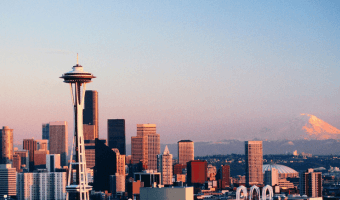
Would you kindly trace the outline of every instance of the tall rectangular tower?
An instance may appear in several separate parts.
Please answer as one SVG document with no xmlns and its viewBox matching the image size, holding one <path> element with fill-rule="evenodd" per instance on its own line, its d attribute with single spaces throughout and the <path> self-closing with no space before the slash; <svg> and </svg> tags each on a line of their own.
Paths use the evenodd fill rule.
<svg viewBox="0 0 340 200">
<path fill-rule="evenodd" d="M 138 163 L 141 159 L 146 167 L 147 165 L 147 169 L 157 170 L 157 155 L 160 154 L 160 135 L 156 133 L 156 125 L 154 124 L 137 124 L 137 136 L 131 138 L 131 150 L 133 163 Z"/>
<path fill-rule="evenodd" d="M 49 132 L 50 138 L 49 144 L 50 148 L 50 154 L 60 154 L 61 162 L 62 167 L 67 165 L 68 147 L 68 135 L 67 122 L 65 121 L 57 121 L 55 122 L 50 122 L 50 130 L 49 128 L 50 134 Z"/>
<path fill-rule="evenodd" d="M 173 182 L 172 179 L 173 172 L 172 167 L 172 154 L 169 153 L 169 150 L 167 146 L 166 146 L 164 151 L 163 154 L 159 154 L 157 157 L 157 164 L 158 172 L 162 173 L 161 174 L 161 177 L 162 185 L 172 185 Z"/>
<path fill-rule="evenodd" d="M 47 122 L 46 124 L 42 124 L 42 139 L 50 140 L 49 139 L 49 125 Z"/>
<path fill-rule="evenodd" d="M 8 126 L 4 126 L 3 129 L 0 129 L 0 146 L 1 144 L 0 153 L 0 164 L 12 164 L 13 158 L 13 129 L 9 129 L 9 127 Z"/>
<path fill-rule="evenodd" d="M 0 164 L 0 197 L 4 197 L 4 195 L 11 196 L 16 196 L 16 181 L 17 183 L 16 176 L 17 174 L 16 169 L 11 167 L 11 164 Z"/>
<path fill-rule="evenodd" d="M 178 141 L 178 163 L 183 165 L 186 166 L 188 161 L 194 160 L 194 142 L 190 140 L 180 140 L 182 141 Z"/>
<path fill-rule="evenodd" d="M 31 171 L 35 170 L 34 169 L 34 153 L 37 149 L 37 143 L 34 139 L 34 138 L 30 139 L 24 139 L 23 142 L 23 148 L 24 150 L 28 150 L 29 156 L 29 164 L 28 169 Z"/>
<path fill-rule="evenodd" d="M 309 197 L 322 197 L 322 173 L 320 172 L 314 172 L 314 170 L 310 168 L 307 171 L 303 172 L 300 173 L 300 194 L 302 195 L 306 195 Z"/>
<path fill-rule="evenodd" d="M 98 92 L 94 90 L 86 90 L 85 93 L 85 103 L 83 113 L 83 124 L 95 125 L 95 138 L 97 138 L 99 137 L 98 132 L 98 109 Z"/>
<path fill-rule="evenodd" d="M 246 184 L 247 186 L 258 185 L 262 185 L 263 183 L 263 152 L 262 141 L 245 141 L 246 171 Z"/>
<path fill-rule="evenodd" d="M 116 148 L 118 149 L 121 155 L 125 155 L 126 153 L 126 148 L 125 129 L 125 119 L 108 119 L 108 121 L 107 128 L 108 126 L 107 135 L 108 145 L 111 149 Z"/>
</svg>

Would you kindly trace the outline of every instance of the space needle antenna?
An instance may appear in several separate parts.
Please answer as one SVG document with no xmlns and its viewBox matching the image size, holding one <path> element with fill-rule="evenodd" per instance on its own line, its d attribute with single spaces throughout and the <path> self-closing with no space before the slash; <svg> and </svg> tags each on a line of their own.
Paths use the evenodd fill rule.
<svg viewBox="0 0 340 200">
<path fill-rule="evenodd" d="M 86 88 L 86 83 L 90 83 L 95 76 L 88 72 L 84 72 L 83 68 L 78 62 L 78 52 L 77 55 L 77 65 L 72 67 L 72 71 L 64 73 L 60 78 L 64 79 L 64 82 L 69 84 L 71 92 L 74 115 L 74 142 L 72 146 L 72 150 L 70 162 L 69 167 L 69 171 L 68 182 L 66 188 L 67 195 L 65 199 L 90 200 L 89 193 L 92 189 L 92 186 L 88 185 L 88 179 L 86 169 L 86 163 L 85 150 L 83 128 L 83 119 L 84 97 L 85 92 Z M 73 167 L 76 169 L 76 180 L 71 183 L 72 172 Z M 73 162 L 73 155 L 75 157 Z M 76 152 L 73 154 L 73 150 Z"/>
</svg>

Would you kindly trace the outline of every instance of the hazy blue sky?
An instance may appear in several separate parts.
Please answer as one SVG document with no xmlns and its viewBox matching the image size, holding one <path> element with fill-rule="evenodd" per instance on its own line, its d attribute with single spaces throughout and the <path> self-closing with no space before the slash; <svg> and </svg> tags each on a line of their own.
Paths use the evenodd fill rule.
<svg viewBox="0 0 340 200">
<path fill-rule="evenodd" d="M 86 87 L 99 92 L 100 138 L 107 138 L 107 118 L 126 118 L 127 144 L 132 135 L 136 135 L 136 123 L 155 123 L 162 143 L 171 143 L 183 139 L 202 141 L 222 139 L 253 139 L 265 127 L 276 126 L 301 113 L 311 113 L 340 129 L 339 59 L 340 55 L 340 1 L 174 1 L 163 1 L 0 1 L 0 63 L 2 83 L 0 93 L 0 126 L 7 125 L 14 129 L 15 141 L 21 143 L 23 138 L 41 138 L 41 123 L 66 120 L 69 124 L 70 136 L 73 124 L 73 117 L 69 87 L 57 77 L 70 70 L 76 62 L 76 53 L 79 52 L 79 61 L 86 71 L 91 72 L 98 77 Z"/>
</svg>

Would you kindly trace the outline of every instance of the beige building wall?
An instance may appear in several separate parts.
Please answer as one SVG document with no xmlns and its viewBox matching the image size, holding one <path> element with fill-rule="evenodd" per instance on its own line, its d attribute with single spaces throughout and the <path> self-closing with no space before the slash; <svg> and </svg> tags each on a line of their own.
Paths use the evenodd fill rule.
<svg viewBox="0 0 340 200">
<path fill-rule="evenodd" d="M 263 184 L 263 152 L 262 141 L 245 141 L 245 145 L 246 165 L 246 185 L 249 186 Z"/>
</svg>

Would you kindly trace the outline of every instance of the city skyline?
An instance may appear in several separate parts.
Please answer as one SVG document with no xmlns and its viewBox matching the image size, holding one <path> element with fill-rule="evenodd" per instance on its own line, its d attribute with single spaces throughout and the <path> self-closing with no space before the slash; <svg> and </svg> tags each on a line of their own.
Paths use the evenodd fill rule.
<svg viewBox="0 0 340 200">
<path fill-rule="evenodd" d="M 67 85 L 61 84 L 58 78 L 65 70 L 76 63 L 76 53 L 79 52 L 79 62 L 88 70 L 97 75 L 97 81 L 87 88 L 98 91 L 99 111 L 99 138 L 106 138 L 107 132 L 106 119 L 126 119 L 126 138 L 131 138 L 136 132 L 136 124 L 157 124 L 162 143 L 175 143 L 182 139 L 189 139 L 195 142 L 211 140 L 210 134 L 215 138 L 252 140 L 265 127 L 274 126 L 302 113 L 312 114 L 328 122 L 335 127 L 340 128 L 339 107 L 339 59 L 339 2 L 331 2 L 222 2 L 147 2 L 121 3 L 105 1 L 100 4 L 92 2 L 55 2 L 42 2 L 38 4 L 5 2 L 1 3 L 0 10 L 3 16 L 0 22 L 5 31 L 0 33 L 0 60 L 4 75 L 3 80 L 2 93 L 7 95 L 2 100 L 0 108 L 4 114 L 0 117 L 1 125 L 12 127 L 15 144 L 20 144 L 23 139 L 33 138 L 40 139 L 42 124 L 51 121 L 68 121 L 69 132 L 73 131 L 72 112 Z M 132 142 L 127 139 L 127 145 Z"/>
</svg>

